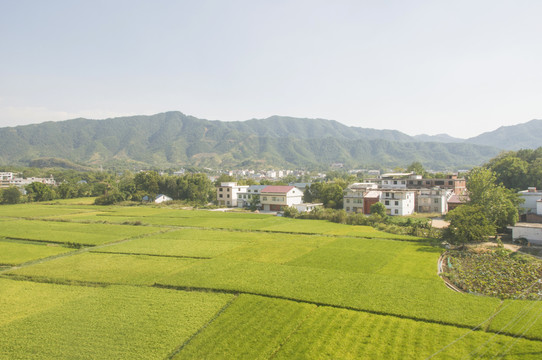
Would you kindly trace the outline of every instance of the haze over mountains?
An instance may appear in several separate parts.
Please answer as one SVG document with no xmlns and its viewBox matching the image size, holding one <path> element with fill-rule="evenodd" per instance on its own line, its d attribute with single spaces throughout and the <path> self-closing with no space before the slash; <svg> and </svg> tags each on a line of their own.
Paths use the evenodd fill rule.
<svg viewBox="0 0 542 360">
<path fill-rule="evenodd" d="M 432 136 L 426 135 L 410 136 L 399 131 L 349 127 L 333 120 L 295 118 L 275 116 L 265 119 L 232 122 L 212 121 L 200 119 L 177 112 L 167 112 L 149 116 L 133 116 L 101 120 L 77 119 L 23 126 L 0 128 L 0 164 L 13 164 L 28 165 L 31 161 L 41 158 L 60 158 L 84 165 L 158 167 L 200 166 L 213 167 L 256 167 L 275 166 L 311 168 L 324 168 L 339 161 L 349 167 L 367 167 L 386 168 L 406 165 L 418 160 L 427 168 L 438 170 L 450 170 L 467 168 L 481 164 L 504 150 L 542 147 L 542 120 L 534 120 L 520 125 L 504 127 L 466 140 L 454 138 L 444 134 Z"/>
</svg>

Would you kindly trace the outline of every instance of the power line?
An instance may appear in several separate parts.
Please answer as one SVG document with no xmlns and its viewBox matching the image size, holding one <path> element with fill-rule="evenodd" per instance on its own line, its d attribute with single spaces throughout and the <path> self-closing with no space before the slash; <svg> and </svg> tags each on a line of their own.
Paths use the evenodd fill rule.
<svg viewBox="0 0 542 360">
<path fill-rule="evenodd" d="M 495 317 L 506 308 L 511 305 L 511 301 L 509 303 L 502 307 L 495 313 L 493 314 L 481 323 L 476 326 L 465 333 L 450 343 L 446 345 L 425 359 L 428 360 L 445 350 L 454 344 L 466 337 L 466 336 L 480 328 L 481 326 Z M 536 284 L 542 282 L 541 279 L 538 279 L 529 286 L 522 291 L 516 298 L 520 297 L 524 293 L 532 288 Z M 481 345 L 483 346 L 485 344 L 485 343 Z"/>
</svg>

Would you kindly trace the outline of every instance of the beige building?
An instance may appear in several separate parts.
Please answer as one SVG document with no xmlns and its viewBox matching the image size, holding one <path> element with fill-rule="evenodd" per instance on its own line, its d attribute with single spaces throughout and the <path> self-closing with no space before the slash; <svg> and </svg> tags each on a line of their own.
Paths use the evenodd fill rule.
<svg viewBox="0 0 542 360">
<path fill-rule="evenodd" d="M 238 194 L 246 192 L 248 186 L 239 185 L 235 182 L 224 182 L 219 186 L 217 188 L 217 202 L 219 206 L 232 207 L 238 207 Z"/>
</svg>

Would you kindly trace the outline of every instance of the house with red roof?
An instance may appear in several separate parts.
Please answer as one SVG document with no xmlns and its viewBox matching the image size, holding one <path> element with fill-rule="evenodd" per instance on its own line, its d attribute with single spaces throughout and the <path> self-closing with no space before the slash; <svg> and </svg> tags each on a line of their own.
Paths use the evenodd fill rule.
<svg viewBox="0 0 542 360">
<path fill-rule="evenodd" d="M 260 191 L 260 202 L 264 211 L 282 211 L 284 208 L 296 205 L 302 203 L 303 193 L 300 189 L 294 186 L 270 185 Z"/>
</svg>

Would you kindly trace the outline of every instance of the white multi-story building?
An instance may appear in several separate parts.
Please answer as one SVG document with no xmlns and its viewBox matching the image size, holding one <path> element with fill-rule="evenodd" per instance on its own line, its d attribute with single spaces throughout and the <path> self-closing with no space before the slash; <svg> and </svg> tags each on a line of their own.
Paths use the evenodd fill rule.
<svg viewBox="0 0 542 360">
<path fill-rule="evenodd" d="M 244 191 L 237 193 L 237 207 L 247 207 L 251 206 L 252 202 L 256 201 L 255 205 L 259 207 L 261 203 L 260 193 L 262 189 L 268 186 L 266 185 L 250 185 Z"/>
<path fill-rule="evenodd" d="M 0 187 L 9 187 L 13 178 L 13 173 L 11 172 L 0 172 Z"/>
<path fill-rule="evenodd" d="M 303 193 L 300 189 L 293 186 L 267 186 L 261 190 L 260 197 L 261 204 L 264 211 L 282 211 L 286 207 L 294 206 L 294 205 L 302 203 Z"/>
<path fill-rule="evenodd" d="M 437 187 L 429 189 L 422 189 L 418 190 L 416 208 L 416 212 L 421 213 L 433 213 L 446 214 L 448 211 L 448 201 L 454 193 L 452 189 L 442 189 Z"/>
<path fill-rule="evenodd" d="M 10 181 L 9 186 L 13 186 L 20 187 L 28 185 L 35 182 L 43 183 L 43 184 L 55 186 L 56 185 L 56 181 L 54 179 L 52 175 L 48 178 L 39 178 L 35 177 L 23 178 L 19 178 L 13 177 Z"/>
<path fill-rule="evenodd" d="M 248 187 L 247 185 L 239 185 L 235 182 L 222 182 L 220 186 L 217 187 L 217 201 L 219 206 L 234 207 L 238 207 L 238 194 L 245 192 Z"/>
<path fill-rule="evenodd" d="M 398 215 L 402 216 L 407 215 L 411 215 L 415 210 L 415 191 L 411 190 L 394 188 L 387 189 L 381 189 L 382 193 L 381 197 L 380 202 L 384 204 L 386 208 L 389 215 Z"/>
</svg>

